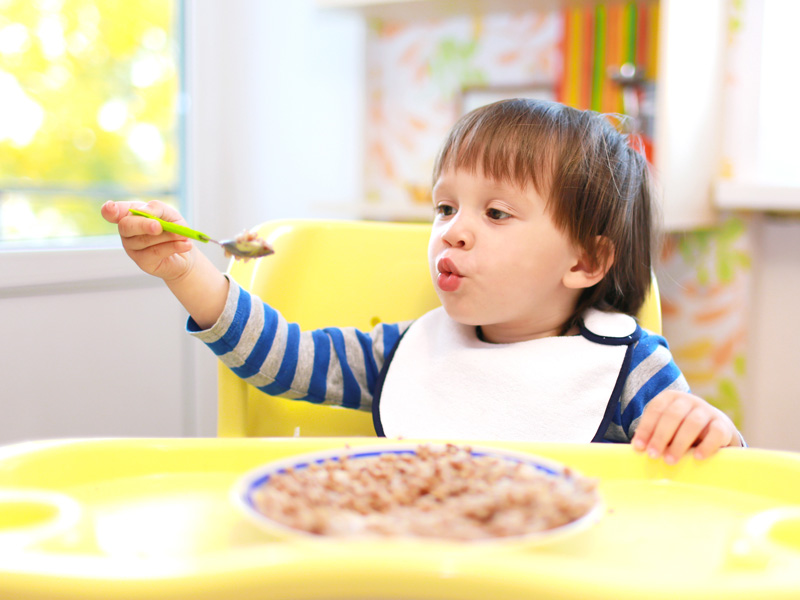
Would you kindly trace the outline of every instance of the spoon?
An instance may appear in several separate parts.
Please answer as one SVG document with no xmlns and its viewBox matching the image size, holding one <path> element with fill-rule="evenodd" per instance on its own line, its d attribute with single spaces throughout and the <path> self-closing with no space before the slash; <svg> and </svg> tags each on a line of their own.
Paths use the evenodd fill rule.
<svg viewBox="0 0 800 600">
<path fill-rule="evenodd" d="M 205 243 L 212 242 L 222 247 L 227 255 L 246 260 L 270 255 L 274 253 L 273 248 L 264 240 L 249 232 L 245 232 L 233 239 L 229 240 L 218 241 L 201 232 L 173 222 L 166 221 L 146 212 L 135 209 L 128 209 L 131 214 L 152 219 L 161 223 L 163 230 L 190 238 Z"/>
</svg>

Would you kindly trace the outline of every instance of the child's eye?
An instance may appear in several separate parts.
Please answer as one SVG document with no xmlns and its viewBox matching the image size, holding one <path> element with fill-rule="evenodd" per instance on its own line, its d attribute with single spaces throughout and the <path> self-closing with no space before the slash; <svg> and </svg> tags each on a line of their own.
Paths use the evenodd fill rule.
<svg viewBox="0 0 800 600">
<path fill-rule="evenodd" d="M 487 215 L 490 219 L 495 220 L 501 220 L 506 219 L 511 217 L 510 214 L 498 209 L 494 208 L 487 209 Z"/>
<path fill-rule="evenodd" d="M 440 204 L 435 207 L 435 211 L 436 215 L 445 217 L 450 216 L 455 213 L 455 207 L 447 204 Z"/>
</svg>

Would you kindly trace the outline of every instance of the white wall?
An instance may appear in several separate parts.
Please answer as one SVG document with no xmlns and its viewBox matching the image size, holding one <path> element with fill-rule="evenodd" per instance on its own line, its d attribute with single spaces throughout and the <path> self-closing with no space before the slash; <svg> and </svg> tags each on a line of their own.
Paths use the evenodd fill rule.
<svg viewBox="0 0 800 600">
<path fill-rule="evenodd" d="M 360 199 L 363 179 L 361 166 L 363 99 L 364 25 L 358 15 L 317 9 L 313 0 L 284 2 L 277 0 L 194 0 L 189 3 L 190 30 L 193 35 L 190 64 L 191 135 L 190 140 L 192 198 L 196 204 L 198 224 L 214 230 L 238 233 L 243 227 L 278 218 L 304 216 L 337 216 L 337 206 Z"/>
<path fill-rule="evenodd" d="M 744 432 L 750 446 L 800 451 L 800 386 L 797 375 L 800 370 L 800 313 L 797 306 L 800 295 L 800 221 L 796 217 L 786 218 L 764 217 L 756 224 L 757 244 L 753 268 L 755 293 L 752 306 L 747 365 L 749 392 L 745 402 L 745 419 Z"/>
<path fill-rule="evenodd" d="M 194 433 L 199 425 L 190 357 L 192 341 L 181 334 L 182 312 L 157 280 L 138 271 L 119 248 L 86 247 L 40 251 L 0 253 L 0 377 L 0 443 L 50 437 L 89 436 L 161 436 Z"/>
<path fill-rule="evenodd" d="M 357 15 L 316 9 L 314 0 L 226 0 L 194 0 L 188 4 L 189 59 L 188 190 L 192 222 L 202 230 L 230 236 L 265 221 L 283 218 L 329 217 L 351 218 L 355 215 L 340 208 L 361 197 L 362 175 L 364 83 L 364 24 Z M 215 432 L 216 404 L 216 363 L 210 352 L 194 347 L 199 433 L 209 436 Z M 203 248 L 222 270 L 226 264 L 221 252 L 213 248 Z"/>
<path fill-rule="evenodd" d="M 318 11 L 311 0 L 193 0 L 187 3 L 189 47 L 188 193 L 190 221 L 199 228 L 225 237 L 265 220 L 285 217 L 346 216 L 334 207 L 360 196 L 363 27 L 357 16 Z M 183 332 L 185 314 L 159 281 L 139 272 L 112 239 L 104 248 L 57 249 L 37 252 L 0 253 L 0 443 L 51 437 L 214 435 L 216 424 L 216 362 L 210 352 Z M 222 269 L 226 265 L 218 249 L 204 248 Z"/>
</svg>

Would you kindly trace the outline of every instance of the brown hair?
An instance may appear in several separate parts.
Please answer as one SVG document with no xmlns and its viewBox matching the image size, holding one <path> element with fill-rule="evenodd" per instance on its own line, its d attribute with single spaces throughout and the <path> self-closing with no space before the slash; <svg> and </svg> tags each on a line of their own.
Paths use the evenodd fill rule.
<svg viewBox="0 0 800 600">
<path fill-rule="evenodd" d="M 522 187 L 531 185 L 548 201 L 548 209 L 555 223 L 598 264 L 604 263 L 609 251 L 613 251 L 613 264 L 602 280 L 581 293 L 571 317 L 564 326 L 564 332 L 574 326 L 588 307 L 618 311 L 635 316 L 643 304 L 651 283 L 652 255 L 655 247 L 654 224 L 655 204 L 649 167 L 643 154 L 629 145 L 629 139 L 612 125 L 607 115 L 574 109 L 554 102 L 528 99 L 515 99 L 498 102 L 478 108 L 461 118 L 452 129 L 437 157 L 433 174 L 434 184 L 445 170 L 482 170 L 487 177 Z"/>
</svg>

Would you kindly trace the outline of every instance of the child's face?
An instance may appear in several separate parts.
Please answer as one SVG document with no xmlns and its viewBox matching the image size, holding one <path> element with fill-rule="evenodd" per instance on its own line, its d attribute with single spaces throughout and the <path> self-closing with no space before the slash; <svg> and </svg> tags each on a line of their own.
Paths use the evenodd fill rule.
<svg viewBox="0 0 800 600">
<path fill-rule="evenodd" d="M 445 309 L 454 320 L 463 324 L 481 326 L 484 338 L 488 341 L 503 343 L 556 335 L 572 313 L 579 292 L 570 282 L 569 274 L 575 270 L 580 255 L 565 233 L 558 229 L 546 209 L 545 201 L 532 186 L 522 189 L 462 170 L 443 172 L 433 188 L 435 215 L 429 246 L 429 264 L 435 287 Z"/>
</svg>

